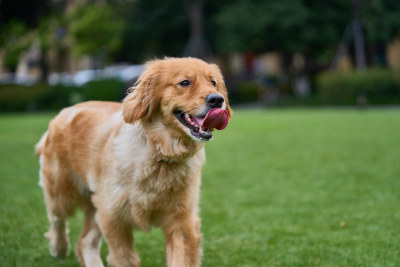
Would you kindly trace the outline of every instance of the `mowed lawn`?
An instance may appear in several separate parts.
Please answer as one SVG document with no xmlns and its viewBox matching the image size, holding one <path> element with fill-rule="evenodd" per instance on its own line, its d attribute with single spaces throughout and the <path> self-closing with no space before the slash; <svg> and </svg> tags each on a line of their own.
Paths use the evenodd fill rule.
<svg viewBox="0 0 400 267">
<path fill-rule="evenodd" d="M 336 110 L 330 109 L 296 110 L 237 110 L 227 129 L 216 133 L 213 141 L 207 145 L 207 162 L 203 172 L 203 180 L 200 205 L 201 209 L 204 256 L 202 265 L 211 267 L 230 266 L 400 266 L 400 109 L 364 110 Z M 82 212 L 69 222 L 72 245 L 69 257 L 63 260 L 52 258 L 49 253 L 47 241 L 43 236 L 48 226 L 41 190 L 38 185 L 38 162 L 33 153 L 33 146 L 45 130 L 52 114 L 30 115 L 4 115 L 0 116 L 0 266 L 79 266 L 73 251 L 80 229 Z M 165 266 L 164 243 L 161 231 L 155 229 L 150 233 L 135 233 L 136 249 L 141 257 L 143 266 Z M 103 241 L 102 258 L 106 259 L 107 247 Z"/>
</svg>

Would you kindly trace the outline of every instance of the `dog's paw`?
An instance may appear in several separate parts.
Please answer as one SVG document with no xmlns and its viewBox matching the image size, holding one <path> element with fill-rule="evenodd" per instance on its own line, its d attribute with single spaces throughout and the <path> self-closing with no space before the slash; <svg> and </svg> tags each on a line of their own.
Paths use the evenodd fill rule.
<svg viewBox="0 0 400 267">
<path fill-rule="evenodd" d="M 44 235 L 49 239 L 49 242 L 50 254 L 54 257 L 60 258 L 64 258 L 68 256 L 69 247 L 69 243 L 66 237 L 57 237 L 53 234 L 50 232 L 48 232 Z"/>
<path fill-rule="evenodd" d="M 117 257 L 111 254 L 110 253 L 107 257 L 107 261 L 110 266 L 117 267 L 139 267 L 141 266 L 141 262 L 140 257 L 135 253 L 133 253 L 129 255 L 124 255 L 124 257 Z"/>
</svg>

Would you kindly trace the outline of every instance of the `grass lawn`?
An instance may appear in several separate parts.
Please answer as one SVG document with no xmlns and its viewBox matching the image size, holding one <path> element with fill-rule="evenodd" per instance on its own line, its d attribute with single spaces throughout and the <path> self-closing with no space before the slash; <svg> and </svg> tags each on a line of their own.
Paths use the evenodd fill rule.
<svg viewBox="0 0 400 267">
<path fill-rule="evenodd" d="M 202 266 L 400 266 L 400 109 L 376 110 L 281 110 L 237 111 L 226 130 L 217 133 L 214 141 L 207 145 L 207 162 L 204 169 L 201 199 L 201 210 L 204 254 Z M 41 190 L 38 186 L 38 163 L 33 154 L 33 146 L 45 130 L 51 114 L 35 115 L 0 115 L 0 266 L 79 266 L 72 249 L 69 258 L 62 260 L 52 258 L 48 251 L 47 240 L 42 236 L 48 225 Z M 160 230 L 154 229 L 150 234 L 136 233 L 136 248 L 142 260 L 142 266 L 165 266 L 164 243 Z M 79 213 L 70 222 L 70 237 L 73 245 L 79 234 L 83 214 Z M 102 251 L 103 260 L 107 254 L 107 247 L 103 242 Z"/>
</svg>

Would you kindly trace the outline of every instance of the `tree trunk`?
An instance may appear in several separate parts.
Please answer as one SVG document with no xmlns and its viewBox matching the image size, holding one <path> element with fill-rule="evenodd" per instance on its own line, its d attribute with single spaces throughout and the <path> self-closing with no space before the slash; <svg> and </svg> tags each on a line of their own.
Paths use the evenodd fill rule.
<svg viewBox="0 0 400 267">
<path fill-rule="evenodd" d="M 354 40 L 355 48 L 355 58 L 357 70 L 362 70 L 366 68 L 365 49 L 363 31 L 361 21 L 359 18 L 360 4 L 361 0 L 353 0 L 353 10 L 354 14 L 353 27 Z"/>
<path fill-rule="evenodd" d="M 203 21 L 203 14 L 204 0 L 183 0 L 190 20 L 191 26 L 191 34 L 187 45 L 184 52 L 184 56 L 190 56 L 200 58 L 206 58 L 211 56 L 211 50 L 204 36 Z"/>
</svg>

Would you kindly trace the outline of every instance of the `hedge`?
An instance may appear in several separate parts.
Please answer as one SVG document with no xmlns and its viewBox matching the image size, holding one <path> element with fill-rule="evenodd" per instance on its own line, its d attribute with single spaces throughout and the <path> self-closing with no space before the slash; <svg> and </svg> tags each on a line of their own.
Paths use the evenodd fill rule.
<svg viewBox="0 0 400 267">
<path fill-rule="evenodd" d="M 43 83 L 28 86 L 12 84 L 0 85 L 0 111 L 6 112 L 17 111 L 46 110 L 58 110 L 82 101 L 91 100 L 116 101 L 121 101 L 125 94 L 127 86 L 121 81 L 111 79 L 109 80 L 95 81 L 87 83 L 81 87 L 60 85 L 51 86 Z"/>
<path fill-rule="evenodd" d="M 83 86 L 81 91 L 83 99 L 87 101 L 88 100 L 116 101 L 120 101 L 125 95 L 126 89 L 123 82 L 113 79 L 106 80 L 94 81 L 88 83 Z"/>
<path fill-rule="evenodd" d="M 400 72 L 383 69 L 369 69 L 364 71 L 340 73 L 341 72 L 326 72 L 319 75 L 316 80 L 316 85 L 319 98 L 322 104 L 354 105 L 362 98 L 368 101 L 369 104 L 400 104 Z"/>
</svg>

